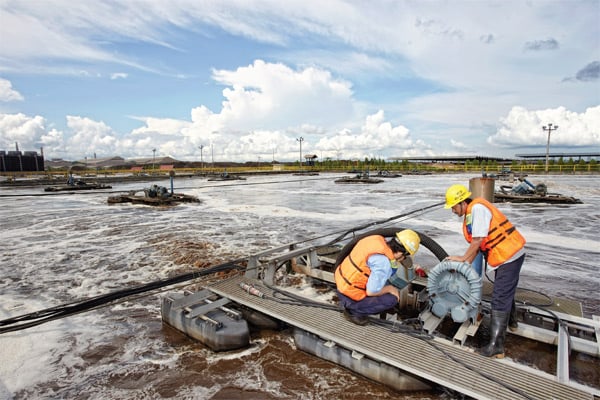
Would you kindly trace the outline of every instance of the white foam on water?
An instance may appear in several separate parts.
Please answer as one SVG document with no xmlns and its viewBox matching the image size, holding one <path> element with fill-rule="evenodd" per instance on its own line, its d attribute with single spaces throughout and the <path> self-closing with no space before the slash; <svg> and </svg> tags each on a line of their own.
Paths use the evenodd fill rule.
<svg viewBox="0 0 600 400">
<path fill-rule="evenodd" d="M 268 342 L 263 339 L 255 339 L 251 341 L 251 342 L 249 347 L 239 350 L 227 352 L 217 353 L 209 351 L 204 355 L 205 359 L 208 364 L 213 364 L 225 360 L 242 359 L 249 356 L 254 354 L 259 353 L 268 345 Z"/>
<path fill-rule="evenodd" d="M 56 328 L 64 323 L 56 320 L 43 326 L 31 328 L 27 330 L 8 333 L 3 334 L 1 338 L 0 355 L 0 387 L 3 387 L 6 393 L 13 394 L 33 385 L 47 381 L 49 376 L 53 375 L 52 366 L 53 354 L 65 352 L 66 348 L 61 342 L 61 330 Z M 3 306 L 0 313 L 2 319 L 9 317 Z M 0 304 L 5 304 L 3 300 L 0 296 Z"/>
<path fill-rule="evenodd" d="M 468 184 L 469 175 L 428 176 L 406 176 L 375 185 L 338 185 L 332 182 L 339 174 L 312 181 L 294 180 L 288 176 L 250 177 L 240 186 L 209 185 L 202 178 L 175 180 L 177 191 L 198 196 L 204 202 L 165 208 L 155 208 L 126 204 L 107 205 L 108 194 L 93 194 L 0 198 L 0 231 L 3 241 L 0 251 L 0 313 L 2 319 L 104 294 L 193 270 L 193 263 L 218 263 L 333 232 L 337 234 L 353 227 L 407 213 L 443 201 L 446 187 L 454 183 Z M 188 349 L 170 345 L 160 333 L 160 298 L 156 296 L 132 300 L 21 331 L 0 335 L 0 396 L 8 398 L 15 396 L 69 398 L 84 385 L 89 388 L 89 398 L 124 398 L 132 396 L 133 390 L 110 385 L 111 379 L 134 380 L 145 371 L 169 371 L 180 367 L 182 357 L 189 357 Z M 524 285 L 540 285 L 552 295 L 559 294 L 583 301 L 596 293 L 600 283 L 597 264 L 600 254 L 597 227 L 600 220 L 600 186 L 598 177 L 582 176 L 530 177 L 531 182 L 546 181 L 550 190 L 580 197 L 585 204 L 564 206 L 503 204 L 499 206 L 528 239 L 528 257 L 523 268 L 522 281 Z M 450 254 L 463 254 L 467 245 L 462 235 L 460 221 L 441 206 L 422 213 L 416 213 L 385 225 L 413 227 L 429 235 Z M 285 382 L 270 382 L 259 363 L 244 365 L 250 371 L 236 372 L 231 377 L 236 386 L 288 399 Z M 268 342 L 257 340 L 246 350 L 222 354 L 198 349 L 194 355 L 212 364 L 249 359 L 266 350 Z M 313 393 L 298 391 L 297 398 L 336 398 L 343 392 L 343 384 L 333 387 L 318 375 L 324 371 L 308 369 L 302 372 L 313 379 L 317 388 Z M 208 388 L 190 381 L 176 389 L 178 398 L 209 398 L 224 388 L 218 381 Z M 324 302 L 331 302 L 331 296 L 314 291 L 305 281 L 296 291 Z M 149 382 L 140 397 L 161 398 L 157 384 Z M 112 187 L 126 191 L 140 188 L 138 184 L 129 183 Z M 32 192 L 30 188 L 12 190 L 16 194 Z M 252 186 L 254 180 L 265 184 Z"/>
</svg>

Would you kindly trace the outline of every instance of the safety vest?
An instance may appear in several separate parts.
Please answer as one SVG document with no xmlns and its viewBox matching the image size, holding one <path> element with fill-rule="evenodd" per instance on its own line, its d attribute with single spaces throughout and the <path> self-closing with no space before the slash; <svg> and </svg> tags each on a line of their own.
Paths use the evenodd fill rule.
<svg viewBox="0 0 600 400">
<path fill-rule="evenodd" d="M 349 254 L 336 269 L 335 274 L 335 280 L 337 288 L 341 293 L 356 301 L 360 301 L 366 297 L 366 287 L 371 271 L 367 265 L 367 261 L 370 256 L 376 254 L 380 254 L 385 255 L 388 259 L 393 260 L 394 255 L 383 236 L 375 235 L 371 235 L 359 240 Z"/>
<path fill-rule="evenodd" d="M 463 234 L 468 242 L 472 243 L 472 219 L 471 215 L 472 209 L 475 204 L 481 204 L 488 208 L 492 214 L 488 234 L 481 243 L 480 248 L 483 252 L 489 265 L 493 267 L 497 267 L 507 261 L 517 253 L 525 245 L 526 241 L 523 237 L 507 218 L 507 217 L 488 201 L 482 198 L 474 198 L 467 208 L 463 224 Z"/>
</svg>

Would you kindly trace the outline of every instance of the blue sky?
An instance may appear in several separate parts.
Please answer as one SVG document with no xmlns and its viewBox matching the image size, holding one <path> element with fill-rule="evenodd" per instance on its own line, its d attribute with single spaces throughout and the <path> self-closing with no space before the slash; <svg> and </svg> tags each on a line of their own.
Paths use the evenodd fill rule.
<svg viewBox="0 0 600 400">
<path fill-rule="evenodd" d="M 300 136 L 303 154 L 316 154 L 320 159 L 458 155 L 486 155 L 511 158 L 517 153 L 545 152 L 547 133 L 541 128 L 551 123 L 560 127 L 551 135 L 551 152 L 600 152 L 600 1 L 474 1 L 440 1 L 238 0 L 204 1 L 0 0 L 0 150 L 38 150 L 43 147 L 46 158 L 78 159 L 119 155 L 128 158 L 163 156 L 193 161 L 210 155 L 216 161 L 298 161 Z"/>
</svg>

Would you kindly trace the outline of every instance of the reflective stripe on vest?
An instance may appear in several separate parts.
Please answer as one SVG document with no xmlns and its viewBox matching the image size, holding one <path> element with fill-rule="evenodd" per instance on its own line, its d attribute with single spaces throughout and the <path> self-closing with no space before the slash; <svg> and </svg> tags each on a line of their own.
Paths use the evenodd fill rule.
<svg viewBox="0 0 600 400">
<path fill-rule="evenodd" d="M 486 260 L 493 268 L 504 263 L 517 253 L 523 247 L 526 242 L 524 238 L 506 217 L 503 213 L 498 210 L 493 204 L 482 198 L 475 198 L 467 207 L 463 225 L 463 234 L 468 242 L 472 243 L 472 227 L 467 225 L 467 221 L 472 222 L 471 214 L 474 204 L 480 204 L 488 208 L 492 215 L 488 234 L 481 243 L 480 248 L 486 255 Z"/>
<path fill-rule="evenodd" d="M 336 269 L 334 277 L 336 282 L 337 289 L 343 294 L 356 301 L 361 300 L 366 297 L 366 285 L 371 272 L 367 264 L 368 258 L 374 254 L 383 254 L 391 260 L 394 258 L 393 253 L 387 244 L 383 236 L 375 235 L 368 236 L 358 241 L 350 253 Z"/>
</svg>

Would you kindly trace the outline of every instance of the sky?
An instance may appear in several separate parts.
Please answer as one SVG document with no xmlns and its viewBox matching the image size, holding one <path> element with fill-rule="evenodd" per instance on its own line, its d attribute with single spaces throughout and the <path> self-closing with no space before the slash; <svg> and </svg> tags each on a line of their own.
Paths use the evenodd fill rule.
<svg viewBox="0 0 600 400">
<path fill-rule="evenodd" d="M 471 155 L 510 158 L 522 153 L 545 153 L 550 131 L 550 152 L 600 152 L 600 0 L 461 1 L 373 0 L 204 0 L 0 0 L 0 150 L 41 151 L 47 159 L 77 160 L 118 156 L 126 158 L 169 157 L 184 161 L 293 162 L 313 153 L 319 160 Z"/>
</svg>

